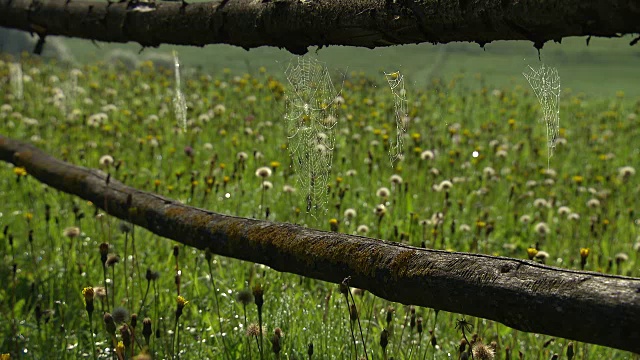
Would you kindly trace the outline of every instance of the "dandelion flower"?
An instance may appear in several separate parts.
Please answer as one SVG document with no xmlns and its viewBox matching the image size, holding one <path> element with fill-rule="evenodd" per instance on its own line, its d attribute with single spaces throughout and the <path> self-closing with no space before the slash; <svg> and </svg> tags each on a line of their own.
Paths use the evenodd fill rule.
<svg viewBox="0 0 640 360">
<path fill-rule="evenodd" d="M 344 217 L 348 220 L 350 220 L 356 217 L 357 213 L 355 209 L 351 208 L 347 208 L 344 213 Z"/>
<path fill-rule="evenodd" d="M 526 224 L 530 223 L 531 221 L 531 217 L 528 215 L 522 215 L 519 220 L 521 223 Z"/>
<path fill-rule="evenodd" d="M 423 160 L 432 160 L 434 157 L 434 153 L 430 150 L 425 150 L 420 154 L 420 158 Z"/>
<path fill-rule="evenodd" d="M 236 158 L 241 162 L 243 162 L 247 160 L 248 158 L 248 154 L 245 152 L 241 152 L 243 151 L 239 152 L 238 151 Z"/>
<path fill-rule="evenodd" d="M 395 174 L 390 177 L 390 182 L 395 185 L 399 185 L 403 183 L 403 181 L 402 177 L 396 174 Z"/>
<path fill-rule="evenodd" d="M 108 254 L 107 259 L 105 262 L 105 266 L 109 267 L 114 265 L 118 263 L 120 261 L 120 257 L 118 255 L 114 254 Z"/>
<path fill-rule="evenodd" d="M 252 292 L 248 289 L 243 289 L 236 294 L 236 298 L 238 302 L 239 302 L 245 306 L 249 304 L 254 301 L 254 298 Z"/>
<path fill-rule="evenodd" d="M 377 216 L 381 217 L 385 215 L 386 213 L 386 206 L 383 204 L 378 204 L 374 210 L 374 212 Z"/>
<path fill-rule="evenodd" d="M 68 227 L 63 230 L 63 234 L 65 237 L 74 238 L 80 235 L 80 229 L 77 227 Z"/>
<path fill-rule="evenodd" d="M 546 199 L 538 198 L 539 199 L 535 199 L 533 203 L 534 207 L 538 208 L 547 207 L 548 207 L 548 203 Z"/>
<path fill-rule="evenodd" d="M 283 192 L 286 193 L 294 193 L 296 190 L 293 186 L 284 184 L 286 185 L 283 186 Z"/>
<path fill-rule="evenodd" d="M 357 231 L 358 233 L 366 235 L 369 231 L 369 227 L 365 225 L 360 225 L 357 227 Z"/>
<path fill-rule="evenodd" d="M 266 180 L 262 182 L 262 188 L 265 190 L 271 190 L 269 189 L 273 188 L 273 184 L 269 181 L 266 181 Z"/>
<path fill-rule="evenodd" d="M 385 187 L 380 187 L 376 192 L 376 196 L 382 198 L 386 198 L 390 195 L 390 191 L 389 189 Z"/>
<path fill-rule="evenodd" d="M 618 265 L 623 262 L 627 261 L 629 257 L 627 257 L 629 256 L 625 253 L 620 252 L 615 255 L 615 260 Z"/>
<path fill-rule="evenodd" d="M 226 111 L 226 107 L 222 104 L 218 104 L 214 107 L 213 112 L 216 115 L 221 115 L 225 113 Z"/>
<path fill-rule="evenodd" d="M 571 213 L 571 209 L 569 207 L 565 206 L 562 206 L 558 208 L 558 214 L 562 216 L 563 215 L 567 215 Z"/>
<path fill-rule="evenodd" d="M 468 232 L 472 229 L 471 228 L 468 224 L 461 224 L 459 228 L 460 231 L 463 232 Z"/>
<path fill-rule="evenodd" d="M 272 170 L 268 167 L 261 167 L 257 169 L 255 173 L 257 177 L 266 178 L 270 177 L 272 174 Z"/>
<path fill-rule="evenodd" d="M 99 162 L 100 166 L 107 168 L 113 164 L 114 162 L 114 158 L 110 155 L 102 155 L 104 156 L 100 157 Z"/>
<path fill-rule="evenodd" d="M 600 207 L 600 201 L 598 199 L 592 198 L 587 202 L 587 206 L 590 208 L 594 209 Z"/>
<path fill-rule="evenodd" d="M 101 300 L 105 298 L 106 298 L 107 294 L 106 288 L 104 287 L 95 287 L 93 288 L 94 294 L 94 298 L 100 299 Z"/>
<path fill-rule="evenodd" d="M 624 179 L 627 179 L 632 176 L 635 175 L 636 172 L 634 168 L 630 166 L 625 166 L 618 169 L 619 176 Z"/>
<path fill-rule="evenodd" d="M 545 222 L 540 222 L 536 224 L 534 228 L 535 232 L 540 235 L 543 236 L 547 235 L 550 231 L 549 227 L 548 226 Z"/>
<path fill-rule="evenodd" d="M 545 263 L 545 262 L 549 256 L 549 255 L 547 252 L 543 251 L 537 251 L 536 256 L 535 254 L 535 259 L 543 263 Z"/>
<path fill-rule="evenodd" d="M 356 175 L 357 175 L 357 171 L 353 169 L 348 170 L 346 173 L 345 173 L 347 177 L 352 177 Z"/>
<path fill-rule="evenodd" d="M 491 167 L 485 167 L 483 170 L 483 175 L 486 177 L 490 177 L 488 178 L 495 176 L 495 170 Z"/>
<path fill-rule="evenodd" d="M 25 168 L 23 167 L 14 167 L 13 170 L 14 174 L 18 176 L 26 176 L 27 174 L 27 172 Z"/>
<path fill-rule="evenodd" d="M 130 317 L 129 311 L 126 308 L 122 307 L 115 307 L 112 312 L 111 314 L 113 319 L 116 324 L 120 324 L 125 323 L 129 321 Z"/>
<path fill-rule="evenodd" d="M 443 180 L 438 186 L 440 190 L 444 190 L 445 192 L 450 190 L 451 189 L 453 185 L 451 181 L 447 180 Z"/>
<path fill-rule="evenodd" d="M 567 217 L 568 220 L 574 221 L 578 221 L 580 219 L 580 215 L 577 213 L 570 213 Z"/>
</svg>

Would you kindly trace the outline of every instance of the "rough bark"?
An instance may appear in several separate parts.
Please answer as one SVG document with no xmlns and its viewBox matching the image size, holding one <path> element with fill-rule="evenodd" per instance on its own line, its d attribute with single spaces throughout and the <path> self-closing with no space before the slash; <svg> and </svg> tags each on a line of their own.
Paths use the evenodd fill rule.
<svg viewBox="0 0 640 360">
<path fill-rule="evenodd" d="M 168 198 L 137 190 L 112 179 L 107 183 L 107 173 L 72 165 L 52 157 L 33 146 L 0 135 L 0 160 L 24 167 L 31 176 L 55 188 L 92 202 L 110 214 L 143 227 L 159 235 L 199 249 L 209 249 L 216 254 L 264 264 L 277 270 L 337 283 L 350 275 L 351 285 L 365 289 L 380 297 L 400 303 L 417 305 L 494 320 L 519 330 L 556 336 L 640 353 L 640 329 L 633 319 L 640 319 L 640 279 L 556 268 L 525 260 L 474 254 L 423 249 L 365 237 L 326 232 L 293 225 L 222 215 L 211 211 L 190 207 Z"/>
<path fill-rule="evenodd" d="M 262 46 L 272 46 L 284 48 L 295 54 L 304 54 L 309 46 L 347 45 L 372 48 L 382 46 L 428 42 L 441 43 L 456 41 L 476 42 L 482 45 L 497 40 L 530 40 L 539 48 L 548 40 L 558 41 L 567 36 L 592 36 L 615 37 L 621 34 L 640 33 L 640 6 L 636 1 L 620 0 L 448 0 L 441 1 L 429 0 L 221 0 L 200 3 L 160 2 L 144 3 L 138 0 L 111 3 L 82 0 L 0 0 L 0 26 L 34 32 L 43 37 L 47 35 L 59 35 L 111 42 L 136 42 L 144 46 L 157 46 L 161 44 L 201 45 L 222 43 L 240 46 L 246 49 Z"/>
</svg>

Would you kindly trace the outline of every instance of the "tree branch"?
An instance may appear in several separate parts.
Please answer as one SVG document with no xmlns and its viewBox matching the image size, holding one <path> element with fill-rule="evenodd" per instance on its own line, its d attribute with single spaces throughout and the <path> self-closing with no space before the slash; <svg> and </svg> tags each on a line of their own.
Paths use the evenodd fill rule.
<svg viewBox="0 0 640 360">
<path fill-rule="evenodd" d="M 445 43 L 456 41 L 476 42 L 482 45 L 497 40 L 530 40 L 539 48 L 548 40 L 560 41 L 567 36 L 592 36 L 617 37 L 621 34 L 640 33 L 640 7 L 634 1 L 620 0 L 553 0 L 542 2 L 538 0 L 448 0 L 438 1 L 416 0 L 220 0 L 187 4 L 176 2 L 143 2 L 139 0 L 111 3 L 82 0 L 0 0 L 0 26 L 34 32 L 42 36 L 59 35 L 111 42 L 136 42 L 144 46 L 171 44 L 203 46 L 209 44 L 231 44 L 247 49 L 264 46 L 285 48 L 295 54 L 304 54 L 309 46 L 347 45 L 371 48 L 383 46 L 428 42 Z"/>
<path fill-rule="evenodd" d="M 0 159 L 25 168 L 31 176 L 55 188 L 92 202 L 112 215 L 141 226 L 159 235 L 199 249 L 209 249 L 216 254 L 268 265 L 274 269 L 336 283 L 351 275 L 351 285 L 362 288 L 391 301 L 422 306 L 495 320 L 516 329 L 582 341 L 640 353 L 640 329 L 633 319 L 640 319 L 640 279 L 555 268 L 530 261 L 475 254 L 428 250 L 370 238 L 321 231 L 284 223 L 278 223 L 223 215 L 183 205 L 174 200 L 134 189 L 112 179 L 107 183 L 107 173 L 72 165 L 52 157 L 33 146 L 0 135 Z"/>
</svg>

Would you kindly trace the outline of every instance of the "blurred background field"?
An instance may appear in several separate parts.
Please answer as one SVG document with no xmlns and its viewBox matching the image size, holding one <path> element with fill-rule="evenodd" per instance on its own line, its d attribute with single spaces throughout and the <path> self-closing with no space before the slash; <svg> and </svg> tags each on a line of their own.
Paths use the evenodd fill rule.
<svg viewBox="0 0 640 360">
<path fill-rule="evenodd" d="M 567 38 L 561 43 L 547 42 L 539 54 L 530 42 L 509 42 L 503 41 L 487 44 L 484 48 L 472 43 L 455 43 L 440 45 L 425 44 L 397 46 L 373 49 L 353 48 L 339 46 L 321 49 L 311 48 L 310 52 L 340 71 L 351 71 L 381 74 L 394 68 L 405 73 L 411 86 L 422 87 L 433 77 L 449 78 L 454 75 L 465 74 L 470 75 L 481 74 L 494 86 L 504 86 L 521 82 L 521 73 L 528 67 L 541 61 L 557 68 L 563 80 L 563 88 L 598 96 L 614 95 L 616 91 L 622 91 L 631 96 L 640 96 L 638 81 L 640 77 L 640 46 L 628 46 L 634 36 L 624 36 L 620 38 L 591 38 L 587 47 L 587 38 Z M 142 49 L 139 45 L 92 43 L 85 40 L 50 37 L 48 42 L 60 46 L 65 57 L 79 63 L 107 60 L 115 54 L 125 54 L 130 58 L 146 58 L 170 60 L 171 50 L 177 50 L 184 66 L 198 68 L 212 75 L 220 74 L 225 67 L 236 72 L 250 72 L 264 65 L 271 74 L 282 74 L 290 56 L 288 51 L 265 47 L 247 51 L 237 47 L 225 45 L 211 45 L 203 48 L 165 45 L 155 48 Z M 1 40 L 26 36 L 16 31 L 5 31 L 8 35 L 0 36 L 0 49 L 23 50 L 32 51 L 32 46 L 19 46 L 16 40 Z"/>
</svg>

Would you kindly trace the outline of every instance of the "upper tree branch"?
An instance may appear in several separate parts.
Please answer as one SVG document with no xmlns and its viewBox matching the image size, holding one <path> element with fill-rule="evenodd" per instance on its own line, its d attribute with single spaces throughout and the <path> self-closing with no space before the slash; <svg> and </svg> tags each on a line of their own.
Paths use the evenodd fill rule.
<svg viewBox="0 0 640 360">
<path fill-rule="evenodd" d="M 200 249 L 209 248 L 213 253 L 268 265 L 276 270 L 294 273 L 336 283 L 348 276 L 352 277 L 352 285 L 366 289 L 379 296 L 392 301 L 423 306 L 495 320 L 517 329 L 593 343 L 640 353 L 640 329 L 634 320 L 640 318 L 640 279 L 561 269 L 523 260 L 474 254 L 428 250 L 375 239 L 320 231 L 293 225 L 223 215 L 187 206 L 168 198 L 137 190 L 112 179 L 107 186 L 105 173 L 72 165 L 56 159 L 30 145 L 0 136 L 0 159 L 26 168 L 31 176 L 59 190 L 76 195 L 101 207 L 110 214 L 144 227 L 157 234 Z"/>
<path fill-rule="evenodd" d="M 640 6 L 636 1 L 620 0 L 444 0 L 246 0 L 222 0 L 184 5 L 178 2 L 143 3 L 138 0 L 112 4 L 82 0 L 0 0 L 0 26 L 35 32 L 42 36 L 59 35 L 111 42 L 136 42 L 144 46 L 157 46 L 161 44 L 173 44 L 201 46 L 222 43 L 240 46 L 246 49 L 262 46 L 272 46 L 284 48 L 295 54 L 304 54 L 309 46 L 346 45 L 372 48 L 382 46 L 427 42 L 444 43 L 455 41 L 468 41 L 483 44 L 497 40 L 530 40 L 539 48 L 548 40 L 558 41 L 567 36 L 596 36 L 613 37 L 621 34 L 640 33 Z"/>
</svg>

